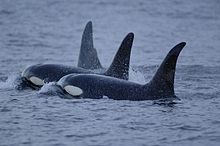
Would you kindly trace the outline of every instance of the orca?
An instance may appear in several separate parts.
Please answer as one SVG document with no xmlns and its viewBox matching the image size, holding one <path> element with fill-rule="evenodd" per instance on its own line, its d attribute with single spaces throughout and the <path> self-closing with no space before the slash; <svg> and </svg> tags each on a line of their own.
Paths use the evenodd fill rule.
<svg viewBox="0 0 220 146">
<path fill-rule="evenodd" d="M 185 42 L 181 42 L 171 49 L 161 64 L 156 73 L 152 79 L 149 83 L 143 85 L 129 81 L 124 80 L 108 76 L 89 74 L 71 75 L 71 74 L 63 77 L 58 81 L 57 85 L 62 89 L 64 94 L 72 96 L 74 98 L 102 98 L 104 95 L 111 99 L 120 100 L 135 100 L 133 101 L 147 100 L 173 99 L 177 98 L 174 92 L 174 80 L 176 65 L 177 60 L 180 53 L 186 44 Z"/>
<path fill-rule="evenodd" d="M 86 26 L 86 27 L 82 36 L 81 48 L 80 51 L 78 65 L 77 67 L 69 66 L 58 64 L 41 64 L 33 65 L 27 68 L 22 72 L 21 76 L 23 81 L 30 87 L 34 89 L 38 89 L 38 88 L 43 86 L 45 82 L 46 83 L 51 82 L 55 82 L 59 81 L 59 79 L 66 75 L 73 73 L 76 74 L 95 74 L 95 73 L 118 78 L 128 80 L 129 66 L 131 50 L 133 42 L 134 37 L 134 33 L 128 33 L 127 35 L 122 42 L 111 65 L 107 70 L 103 68 L 98 58 L 96 49 L 93 46 L 92 24 L 91 20 Z M 98 69 L 102 69 L 101 70 L 100 72 L 95 71 Z"/>
</svg>

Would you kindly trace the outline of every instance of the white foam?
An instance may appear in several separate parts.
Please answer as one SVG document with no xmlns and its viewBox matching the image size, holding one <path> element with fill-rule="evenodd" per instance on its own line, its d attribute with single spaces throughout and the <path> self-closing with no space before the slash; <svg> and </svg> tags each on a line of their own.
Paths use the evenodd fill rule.
<svg viewBox="0 0 220 146">
<path fill-rule="evenodd" d="M 38 94 L 46 94 L 51 95 L 56 94 L 56 88 L 53 87 L 56 86 L 56 82 L 48 82 L 50 83 L 45 83 L 38 92 Z"/>
<path fill-rule="evenodd" d="M 15 87 L 15 83 L 18 77 L 17 75 L 10 75 L 6 81 L 0 81 L 0 89 L 13 89 Z"/>
<path fill-rule="evenodd" d="M 141 72 L 137 71 L 136 71 L 132 68 L 130 66 L 129 73 L 129 81 L 135 82 L 141 84 L 146 84 L 146 82 L 144 76 Z"/>
</svg>

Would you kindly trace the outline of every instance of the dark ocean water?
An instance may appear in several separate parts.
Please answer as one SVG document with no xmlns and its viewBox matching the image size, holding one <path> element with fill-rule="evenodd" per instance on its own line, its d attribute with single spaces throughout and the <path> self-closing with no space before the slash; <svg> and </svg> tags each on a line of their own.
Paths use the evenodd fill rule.
<svg viewBox="0 0 220 146">
<path fill-rule="evenodd" d="M 0 7 L 0 136 L 0 145 L 44 145 L 48 146 L 61 145 L 92 145 L 96 146 L 125 145 L 133 146 L 150 145 L 187 145 L 205 146 L 209 145 L 216 146 L 220 145 L 220 14 L 220 0 L 186 0 L 182 1 L 172 0 L 136 0 L 113 0 L 109 1 L 99 0 L 71 0 L 0 0 Z M 135 39 L 132 52 L 131 65 L 135 70 L 130 72 L 130 80 L 140 83 L 144 83 L 149 81 L 168 51 L 179 42 L 186 41 L 187 45 L 180 55 L 177 65 L 175 84 L 176 95 L 182 100 L 175 104 L 157 103 L 151 101 L 119 101 L 107 99 L 94 100 L 90 99 L 70 100 L 46 94 L 52 90 L 50 82 L 39 91 L 27 90 L 15 90 L 16 79 L 26 66 L 38 63 L 60 63 L 68 65 L 76 65 L 79 51 L 81 37 L 84 26 L 89 20 L 93 21 L 94 31 L 94 42 L 103 66 L 108 67 L 124 36 L 129 32 L 135 32 Z"/>
</svg>

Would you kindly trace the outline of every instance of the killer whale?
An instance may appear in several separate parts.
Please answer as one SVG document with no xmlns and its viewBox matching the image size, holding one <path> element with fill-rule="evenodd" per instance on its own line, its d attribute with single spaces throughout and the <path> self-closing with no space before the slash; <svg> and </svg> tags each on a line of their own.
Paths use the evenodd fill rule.
<svg viewBox="0 0 220 146">
<path fill-rule="evenodd" d="M 96 50 L 93 48 L 92 37 L 92 27 L 91 23 L 92 22 L 88 23 L 85 30 L 83 34 L 82 40 L 81 51 L 80 51 L 78 67 L 68 66 L 63 65 L 59 64 L 41 64 L 33 65 L 27 68 L 22 72 L 21 77 L 22 75 L 22 80 L 30 87 L 34 89 L 38 89 L 39 87 L 43 86 L 45 82 L 56 82 L 61 78 L 64 76 L 72 73 L 77 74 L 92 74 L 96 73 L 123 79 L 127 80 L 128 78 L 129 66 L 131 50 L 133 42 L 134 37 L 134 33 L 128 33 L 127 35 L 122 42 L 116 54 L 110 67 L 106 70 L 101 66 L 99 59 L 98 59 Z M 85 52 L 89 52 L 88 51 L 90 52 L 90 56 L 94 55 L 90 61 L 89 60 L 86 56 Z M 101 72 L 97 72 L 91 69 L 100 69 L 105 70 Z M 83 61 L 83 57 L 87 58 L 87 61 Z M 93 50 L 92 53 L 88 50 Z M 90 35 L 85 35 L 88 34 Z M 92 64 L 94 63 L 95 65 Z"/>
<path fill-rule="evenodd" d="M 101 75 L 86 74 L 74 75 L 68 75 L 63 77 L 58 81 L 57 85 L 63 90 L 66 95 L 70 95 L 75 98 L 103 98 L 101 97 L 106 96 L 109 98 L 117 100 L 133 100 L 137 101 L 142 100 L 154 100 L 170 98 L 175 98 L 174 87 L 174 80 L 176 65 L 177 60 L 180 53 L 186 44 L 187 43 L 183 42 L 178 44 L 170 50 L 166 57 L 161 64 L 156 73 L 152 79 L 149 83 L 143 85 L 128 81 Z"/>
</svg>

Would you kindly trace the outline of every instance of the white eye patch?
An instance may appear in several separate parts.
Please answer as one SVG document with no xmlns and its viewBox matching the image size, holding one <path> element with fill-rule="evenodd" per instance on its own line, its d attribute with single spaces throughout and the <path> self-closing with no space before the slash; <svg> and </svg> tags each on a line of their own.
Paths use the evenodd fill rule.
<svg viewBox="0 0 220 146">
<path fill-rule="evenodd" d="M 65 91 L 71 95 L 74 96 L 80 96 L 83 92 L 81 88 L 74 86 L 70 85 L 68 85 L 64 87 Z"/>
<path fill-rule="evenodd" d="M 31 76 L 29 80 L 35 85 L 39 86 L 43 86 L 44 84 L 43 80 L 37 77 L 33 76 L 32 77 Z"/>
</svg>

